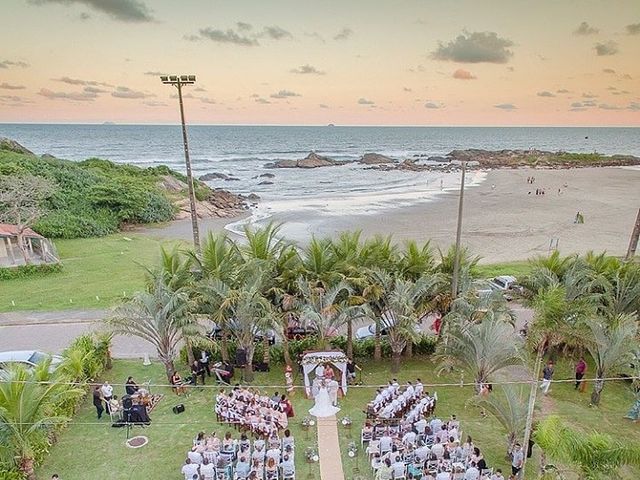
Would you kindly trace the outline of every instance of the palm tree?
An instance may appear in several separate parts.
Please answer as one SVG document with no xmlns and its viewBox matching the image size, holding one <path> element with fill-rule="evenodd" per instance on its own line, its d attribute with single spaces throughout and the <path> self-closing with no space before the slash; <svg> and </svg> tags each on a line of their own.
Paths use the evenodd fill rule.
<svg viewBox="0 0 640 480">
<path fill-rule="evenodd" d="M 83 395 L 83 390 L 59 383 L 48 375 L 49 362 L 46 362 L 34 371 L 28 371 L 22 366 L 11 367 L 1 372 L 0 393 L 0 457 L 9 459 L 28 480 L 36 480 L 34 468 L 37 450 L 47 445 L 48 435 L 53 428 L 70 420 L 69 418 L 55 414 L 56 406 L 70 399 Z M 48 383 L 38 383 L 44 380 Z"/>
<path fill-rule="evenodd" d="M 414 241 L 410 240 L 405 242 L 404 247 L 397 265 L 397 272 L 403 278 L 408 280 L 415 281 L 426 274 L 434 271 L 435 267 L 435 261 L 429 240 L 421 246 Z"/>
<path fill-rule="evenodd" d="M 165 367 L 167 378 L 170 379 L 175 370 L 174 361 L 178 352 L 178 345 L 182 339 L 198 332 L 198 324 L 189 313 L 190 306 L 187 292 L 183 289 L 174 290 L 166 285 L 163 277 L 158 277 L 149 291 L 138 292 L 128 301 L 116 308 L 111 317 L 107 321 L 114 333 L 137 337 L 151 343 L 156 349 L 158 356 Z"/>
<path fill-rule="evenodd" d="M 638 331 L 637 319 L 628 314 L 621 314 L 609 321 L 601 317 L 589 318 L 585 323 L 589 333 L 589 337 L 586 342 L 586 348 L 595 363 L 596 377 L 590 402 L 594 405 L 599 405 L 601 395 L 607 375 L 614 373 L 617 368 L 628 364 L 637 345 L 636 338 Z"/>
<path fill-rule="evenodd" d="M 482 408 L 494 417 L 500 424 L 506 432 L 507 453 L 507 457 L 510 455 L 515 445 L 523 436 L 526 424 L 527 412 L 525 401 L 525 393 L 523 388 L 508 384 L 500 386 L 487 396 L 475 396 L 470 399 L 468 403 Z"/>
<path fill-rule="evenodd" d="M 457 366 L 463 368 L 473 373 L 476 393 L 480 392 L 481 385 L 488 382 L 492 375 L 505 367 L 522 363 L 522 357 L 518 343 L 518 337 L 511 325 L 494 317 L 490 317 L 480 323 L 470 323 L 459 325 L 451 325 L 445 335 L 445 340 L 438 345 L 437 356 L 444 370 Z"/>
<path fill-rule="evenodd" d="M 266 276 L 257 263 L 246 265 L 240 281 L 235 285 L 231 286 L 217 279 L 211 279 L 204 288 L 208 294 L 212 297 L 211 301 L 214 306 L 214 317 L 217 323 L 225 322 L 229 325 L 231 334 L 237 342 L 238 348 L 243 350 L 246 356 L 245 371 L 245 381 L 253 381 L 253 358 L 255 350 L 255 336 L 261 334 L 265 334 L 267 329 L 271 327 L 275 320 L 275 311 L 269 299 L 263 294 Z"/>
<path fill-rule="evenodd" d="M 303 248 L 301 256 L 301 265 L 304 277 L 308 280 L 313 282 L 324 288 L 335 283 L 339 280 L 339 274 L 336 268 L 336 264 L 338 260 L 334 252 L 331 240 L 327 238 L 319 239 L 313 237 L 307 245 Z"/>
<path fill-rule="evenodd" d="M 217 279 L 229 284 L 233 283 L 242 264 L 242 259 L 234 242 L 224 234 L 214 234 L 209 232 L 203 243 L 200 254 L 190 250 L 188 253 L 199 274 L 200 281 L 196 286 L 198 293 L 198 311 L 211 317 L 215 310 L 211 305 L 207 296 L 202 294 L 202 285 L 212 279 Z M 229 328 L 223 318 L 218 325 L 221 333 L 220 351 L 223 362 L 229 362 L 229 352 L 228 348 Z"/>
<path fill-rule="evenodd" d="M 535 441 L 542 448 L 546 455 L 560 462 L 573 465 L 580 480 L 595 480 L 617 478 L 619 469 L 625 465 L 640 466 L 640 447 L 637 443 L 612 438 L 607 435 L 597 432 L 588 434 L 574 430 L 563 424 L 559 416 L 549 416 L 537 426 L 535 434 Z"/>
<path fill-rule="evenodd" d="M 418 323 L 423 314 L 429 310 L 429 302 L 441 283 L 441 277 L 434 275 L 421 277 L 415 282 L 396 277 L 383 270 L 373 270 L 371 274 L 372 286 L 371 291 L 366 293 L 370 296 L 374 311 L 379 317 L 378 323 L 383 324 L 386 329 L 390 346 L 392 351 L 392 372 L 396 374 L 399 370 L 401 354 L 408 345 L 419 338 Z"/>
<path fill-rule="evenodd" d="M 298 288 L 302 295 L 303 303 L 300 317 L 303 322 L 312 326 L 317 334 L 317 348 L 326 349 L 329 345 L 329 340 L 337 331 L 341 327 L 346 324 L 349 319 L 364 317 L 364 312 L 361 306 L 349 304 L 350 289 L 346 282 L 341 282 L 327 289 L 316 287 L 300 279 Z"/>
</svg>

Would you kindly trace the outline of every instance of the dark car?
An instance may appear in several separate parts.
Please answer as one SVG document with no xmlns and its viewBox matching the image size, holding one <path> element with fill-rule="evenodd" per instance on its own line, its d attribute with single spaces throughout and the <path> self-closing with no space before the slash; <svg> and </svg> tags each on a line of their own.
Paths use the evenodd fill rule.
<svg viewBox="0 0 640 480">
<path fill-rule="evenodd" d="M 265 334 L 268 339 L 269 345 L 274 345 L 276 341 L 276 336 L 274 331 L 270 329 L 265 332 L 261 331 L 257 332 L 254 336 L 254 341 L 259 344 L 265 340 Z M 212 329 L 207 335 L 210 338 L 214 340 L 222 340 L 222 330 L 220 326 L 214 323 Z"/>
</svg>

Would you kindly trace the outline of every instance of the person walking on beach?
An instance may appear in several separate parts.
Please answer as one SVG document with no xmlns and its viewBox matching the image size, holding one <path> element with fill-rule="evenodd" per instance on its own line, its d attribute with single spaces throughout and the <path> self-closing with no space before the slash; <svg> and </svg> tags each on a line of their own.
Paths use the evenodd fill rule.
<svg viewBox="0 0 640 480">
<path fill-rule="evenodd" d="M 554 371 L 554 366 L 552 361 L 549 361 L 543 370 L 543 380 L 540 386 L 546 396 L 549 391 L 551 384 Z"/>
<path fill-rule="evenodd" d="M 580 359 L 576 365 L 575 370 L 575 380 L 576 378 L 575 386 L 575 390 L 578 390 L 582 383 L 582 378 L 583 378 L 586 371 L 587 366 L 585 361 L 583 357 L 580 357 Z"/>
</svg>

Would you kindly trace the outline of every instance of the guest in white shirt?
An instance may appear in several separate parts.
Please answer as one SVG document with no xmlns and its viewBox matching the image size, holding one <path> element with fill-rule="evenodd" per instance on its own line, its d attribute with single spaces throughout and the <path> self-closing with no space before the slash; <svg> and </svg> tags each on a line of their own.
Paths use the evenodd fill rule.
<svg viewBox="0 0 640 480">
<path fill-rule="evenodd" d="M 465 474 L 464 479 L 465 480 L 478 480 L 480 475 L 480 471 L 476 468 L 476 464 L 472 461 L 471 463 Z"/>
<path fill-rule="evenodd" d="M 188 452 L 188 457 L 192 464 L 200 465 L 203 461 L 203 458 L 201 454 L 197 451 L 193 450 Z"/>
<path fill-rule="evenodd" d="M 215 476 L 215 471 L 214 464 L 210 462 L 205 458 L 200 466 L 200 473 L 203 477 L 203 480 L 214 480 Z"/>
<path fill-rule="evenodd" d="M 185 466 L 184 464 L 181 470 L 182 474 L 183 473 L 185 480 L 192 480 L 194 475 L 198 475 L 198 465 L 196 464 L 191 463 L 190 459 L 188 457 L 185 461 Z"/>
<path fill-rule="evenodd" d="M 391 451 L 393 442 L 392 438 L 389 436 L 388 432 L 385 432 L 383 436 L 380 438 L 379 445 L 380 452 L 382 453 L 386 452 Z"/>
</svg>

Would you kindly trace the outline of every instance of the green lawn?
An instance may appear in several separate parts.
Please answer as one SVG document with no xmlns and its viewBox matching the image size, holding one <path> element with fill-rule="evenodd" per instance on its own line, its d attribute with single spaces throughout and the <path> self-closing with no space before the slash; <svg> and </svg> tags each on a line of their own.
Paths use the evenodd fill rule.
<svg viewBox="0 0 640 480">
<path fill-rule="evenodd" d="M 45 311 L 84 308 L 108 308 L 126 293 L 128 295 L 144 286 L 144 266 L 153 265 L 159 257 L 159 249 L 161 245 L 175 246 L 176 242 L 166 242 L 138 234 L 122 233 L 99 238 L 64 240 L 56 240 L 55 244 L 64 266 L 62 272 L 41 276 L 20 279 L 0 281 L 0 312 L 35 310 Z"/>
<path fill-rule="evenodd" d="M 238 439 L 239 433 L 227 425 L 218 423 L 213 412 L 214 398 L 217 388 L 197 388 L 186 398 L 179 398 L 166 387 L 151 388 L 153 393 L 165 393 L 164 397 L 150 415 L 152 422 L 147 428 L 133 427 L 131 435 L 146 435 L 150 443 L 141 449 L 132 449 L 125 446 L 126 428 L 111 428 L 108 417 L 98 421 L 89 397 L 71 424 L 51 450 L 50 454 L 38 471 L 38 478 L 48 478 L 57 472 L 63 480 L 106 479 L 110 480 L 143 479 L 183 480 L 180 470 L 193 439 L 199 431 L 211 432 L 216 431 L 220 437 L 230 430 Z M 297 392 L 292 398 L 296 415 L 290 422 L 290 429 L 296 441 L 296 466 L 299 477 L 304 478 L 310 471 L 314 478 L 319 478 L 319 464 L 306 464 L 304 453 L 307 446 L 317 447 L 317 439 L 313 428 L 303 432 L 300 423 L 312 403 Z M 128 361 L 120 360 L 114 362 L 114 368 L 105 375 L 112 383 L 123 383 L 130 374 L 140 383 L 150 379 L 154 384 L 166 384 L 167 380 L 160 364 L 144 367 L 140 361 Z M 255 385 L 284 383 L 284 376 L 280 368 L 268 373 L 256 373 Z M 176 416 L 172 411 L 172 407 L 179 403 L 185 404 L 185 412 Z M 119 396 L 124 393 L 124 387 L 114 387 L 114 393 Z M 267 389 L 268 394 L 275 389 Z"/>
<path fill-rule="evenodd" d="M 506 438 L 498 422 L 491 417 L 481 418 L 478 408 L 466 405 L 473 392 L 472 387 L 427 387 L 427 383 L 460 383 L 460 373 L 435 375 L 436 367 L 430 360 L 416 359 L 408 361 L 403 361 L 401 371 L 396 377 L 401 384 L 421 378 L 427 391 L 437 391 L 438 401 L 436 413 L 440 418 L 447 419 L 453 413 L 460 419 L 463 436 L 471 435 L 475 443 L 482 451 L 490 467 L 503 469 L 503 473 L 508 472 L 510 463 L 506 458 Z M 590 387 L 584 395 L 574 391 L 572 384 L 555 384 L 549 396 L 552 411 L 543 414 L 554 413 L 560 415 L 568 425 L 588 432 L 595 430 L 623 439 L 638 440 L 638 426 L 622 418 L 633 403 L 633 395 L 626 383 L 607 383 L 603 393 L 602 404 L 598 409 L 589 407 Z M 363 478 L 371 478 L 371 470 L 364 452 L 360 447 L 360 430 L 365 418 L 363 411 L 365 404 L 374 398 L 374 388 L 352 388 L 341 402 L 342 411 L 338 415 L 339 422 L 346 414 L 354 421 L 350 430 L 339 424 L 339 431 L 345 479 L 358 479 L 353 468 L 358 468 Z M 362 378 L 365 384 L 386 384 L 392 377 L 387 363 L 380 365 L 363 362 L 364 370 Z M 527 466 L 527 478 L 535 478 L 539 462 L 539 449 L 534 448 L 534 453 Z M 573 371 L 571 364 L 560 362 L 556 370 L 556 379 L 571 378 Z M 348 443 L 355 440 L 359 448 L 358 460 L 347 457 Z M 640 478 L 640 469 L 625 469 L 622 477 L 629 480 Z M 542 416 L 538 399 L 538 417 Z M 465 381 L 470 382 L 470 377 L 466 376 Z"/>
<path fill-rule="evenodd" d="M 528 261 L 512 261 L 514 262 L 509 262 L 490 264 L 481 264 L 477 265 L 476 269 L 480 278 L 492 278 L 501 275 L 512 275 L 519 279 L 522 277 L 527 275 L 530 271 L 530 266 Z"/>
<path fill-rule="evenodd" d="M 124 445 L 126 431 L 110 428 L 106 419 L 97 425 L 93 408 L 88 400 L 70 426 L 64 433 L 39 471 L 41 479 L 57 472 L 66 480 L 84 480 L 88 478 L 131 479 L 143 478 L 182 479 L 179 471 L 194 434 L 201 430 L 223 434 L 230 429 L 225 425 L 216 423 L 212 410 L 214 390 L 198 389 L 187 398 L 178 400 L 168 389 L 163 389 L 166 396 L 152 414 L 152 425 L 144 429 L 135 428 L 133 433 L 147 435 L 151 442 L 140 450 L 127 449 Z M 503 430 L 492 417 L 482 418 L 477 408 L 465 405 L 473 394 L 472 387 L 428 387 L 428 383 L 459 383 L 459 373 L 436 376 L 435 367 L 428 359 L 405 360 L 397 377 L 401 384 L 420 376 L 428 391 L 438 393 L 437 415 L 444 419 L 455 413 L 460 420 L 464 436 L 471 435 L 485 456 L 489 466 L 507 471 L 509 463 L 505 456 L 506 446 Z M 619 438 L 637 441 L 638 427 L 622 418 L 632 403 L 633 396 L 627 384 L 614 382 L 606 384 L 600 408 L 589 408 L 589 393 L 581 394 L 574 391 L 571 384 L 554 385 L 546 403 L 548 409 L 545 413 L 557 413 L 571 426 L 588 432 L 595 429 Z M 338 413 L 339 444 L 346 479 L 371 478 L 371 471 L 363 451 L 359 450 L 357 459 L 348 458 L 347 451 L 349 441 L 355 441 L 360 448 L 360 428 L 364 420 L 363 407 L 374 397 L 375 385 L 386 383 L 391 377 L 388 362 L 377 364 L 364 360 L 362 380 L 367 387 L 350 389 L 347 396 L 339 401 L 342 411 Z M 306 432 L 301 430 L 300 422 L 313 402 L 304 398 L 299 388 L 293 399 L 296 415 L 290 426 L 296 441 L 296 461 L 299 478 L 319 478 L 318 466 L 305 464 L 304 453 L 306 446 L 316 446 L 315 426 Z M 139 362 L 116 361 L 107 378 L 120 383 L 131 374 L 139 381 L 165 382 L 162 366 L 143 367 Z M 276 366 L 271 373 L 256 373 L 255 385 L 279 385 L 284 382 L 281 368 Z M 556 379 L 572 377 L 572 365 L 560 361 L 556 371 Z M 537 447 L 529 464 L 527 478 L 533 478 L 540 458 Z M 627 469 L 622 472 L 624 480 L 640 478 L 640 469 Z M 179 401 L 186 405 L 185 413 L 175 416 L 170 409 Z M 346 415 L 353 420 L 352 429 L 346 429 L 339 422 Z M 360 472 L 360 478 L 353 472 L 357 466 Z M 276 388 L 266 388 L 269 393 Z"/>
</svg>

